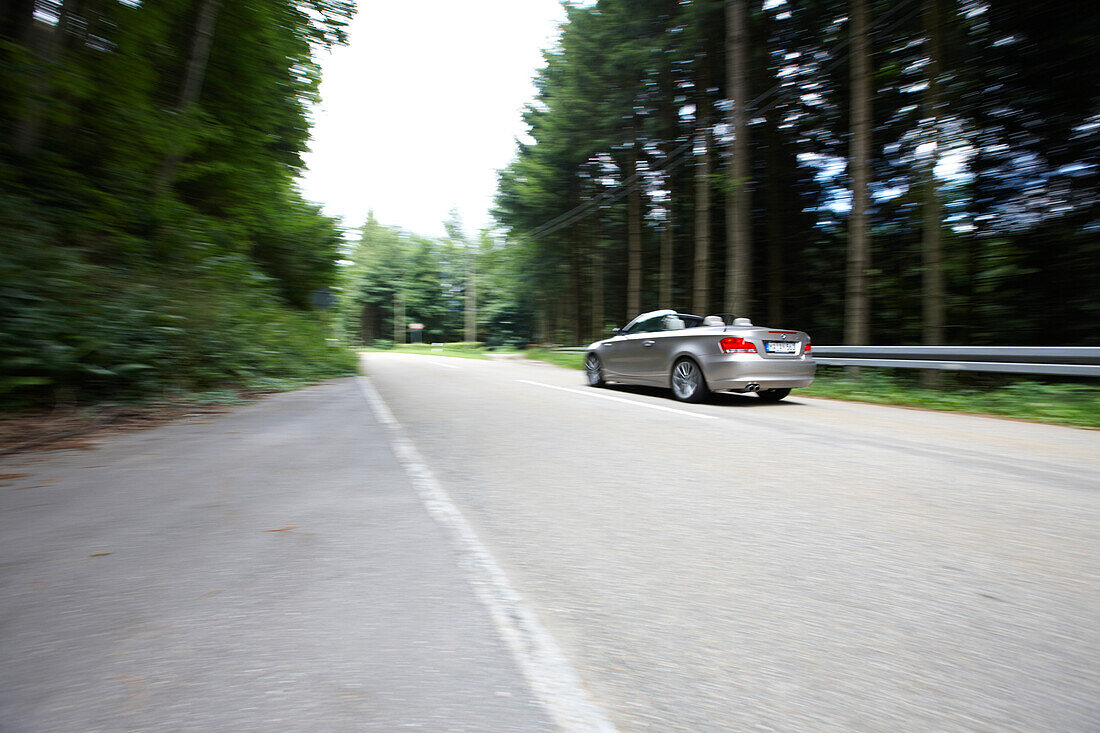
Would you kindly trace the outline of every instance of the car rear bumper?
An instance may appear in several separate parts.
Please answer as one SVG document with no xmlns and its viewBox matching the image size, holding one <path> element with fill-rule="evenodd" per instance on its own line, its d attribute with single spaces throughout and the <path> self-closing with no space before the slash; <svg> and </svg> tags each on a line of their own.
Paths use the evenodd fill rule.
<svg viewBox="0 0 1100 733">
<path fill-rule="evenodd" d="M 816 365 L 812 357 L 803 356 L 787 359 L 766 359 L 752 353 L 744 354 L 716 355 L 703 359 L 701 364 L 709 389 L 716 391 L 745 391 L 754 387 L 763 390 L 774 388 L 797 388 L 809 386 L 814 380 Z"/>
</svg>

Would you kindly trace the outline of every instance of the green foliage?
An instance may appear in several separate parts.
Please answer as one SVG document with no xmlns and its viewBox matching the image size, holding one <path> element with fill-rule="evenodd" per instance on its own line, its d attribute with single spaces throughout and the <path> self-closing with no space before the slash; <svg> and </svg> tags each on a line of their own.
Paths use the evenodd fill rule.
<svg viewBox="0 0 1100 733">
<path fill-rule="evenodd" d="M 354 357 L 346 348 L 328 346 L 326 326 L 317 314 L 294 311 L 281 304 L 273 289 L 243 256 L 204 259 L 199 267 L 191 264 L 165 268 L 125 269 L 94 264 L 79 250 L 36 245 L 26 233 L 21 243 L 0 250 L 0 377 L 0 405 L 16 406 L 93 399 L 139 399 L 171 388 L 204 389 L 221 385 L 256 385 L 268 378 L 314 379 L 354 373 Z"/>
<path fill-rule="evenodd" d="M 343 40 L 343 29 L 354 10 L 352 3 L 326 0 L 250 0 L 246 2 L 168 0 L 156 3 L 58 3 L 54 19 L 34 16 L 35 3 L 21 2 L 3 10 L 0 33 L 0 229 L 0 404 L 7 406 L 98 399 L 139 399 L 166 390 L 314 379 L 352 371 L 355 359 L 345 348 L 328 346 L 329 325 L 309 307 L 311 293 L 334 282 L 340 239 L 337 224 L 301 198 L 294 185 L 308 138 L 307 105 L 315 99 L 319 78 L 313 54 Z M 203 16 L 211 20 L 208 37 L 201 32 Z M 208 55 L 197 51 L 209 39 Z"/>
<path fill-rule="evenodd" d="M 341 274 L 337 312 L 341 328 L 348 339 L 363 344 L 392 343 L 395 301 L 400 298 L 403 303 L 406 323 L 419 322 L 426 326 L 421 333 L 423 342 L 453 342 L 464 336 L 465 292 L 470 271 L 476 272 L 478 329 L 490 347 L 524 345 L 531 339 L 531 314 L 523 295 L 522 261 L 515 252 L 483 233 L 474 244 L 456 236 L 457 229 L 445 240 L 433 240 L 379 224 L 371 214 L 360 232 L 360 238 L 350 253 L 350 263 Z"/>
<path fill-rule="evenodd" d="M 732 184 L 727 149 L 730 92 L 727 88 L 724 3 L 713 0 L 686 2 L 603 0 L 567 8 L 567 23 L 536 79 L 537 95 L 524 113 L 529 132 L 500 176 L 495 215 L 509 233 L 519 269 L 518 293 L 536 315 L 544 341 L 562 333 L 573 344 L 601 332 L 596 303 L 607 321 L 634 317 L 626 312 L 627 246 L 631 224 L 642 230 L 642 308 L 692 308 L 700 212 L 709 224 L 708 303 L 721 303 L 727 258 L 726 203 L 736 189 L 747 183 L 753 203 L 750 314 L 757 322 L 808 329 L 820 343 L 840 343 L 844 329 L 848 225 L 851 79 L 848 1 L 747 3 L 750 180 Z M 938 175 L 948 344 L 1100 344 L 1100 275 L 1098 75 L 1094 49 L 1100 18 L 1065 3 L 873 0 L 869 2 L 873 105 L 871 205 L 870 341 L 877 344 L 917 343 L 924 337 L 922 235 L 929 154 L 933 146 L 943 164 Z M 671 302 L 659 302 L 664 237 L 672 230 Z M 928 108 L 931 36 L 941 50 L 935 115 Z M 710 177 L 698 164 L 703 130 L 712 136 Z M 630 211 L 628 190 L 641 189 L 641 211 Z M 939 32 L 931 33 L 922 16 L 936 8 Z M 643 177 L 632 180 L 635 162 Z"/>
</svg>

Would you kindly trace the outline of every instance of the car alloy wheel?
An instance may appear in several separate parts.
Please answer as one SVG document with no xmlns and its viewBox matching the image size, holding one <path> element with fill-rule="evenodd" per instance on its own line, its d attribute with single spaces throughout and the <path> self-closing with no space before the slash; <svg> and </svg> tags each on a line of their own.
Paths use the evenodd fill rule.
<svg viewBox="0 0 1100 733">
<path fill-rule="evenodd" d="M 673 394 L 678 400 L 686 402 L 698 402 L 704 399 L 709 392 L 701 371 L 697 364 L 691 359 L 685 358 L 676 362 L 673 368 L 671 383 Z"/>
<path fill-rule="evenodd" d="M 586 359 L 585 364 L 586 375 L 589 386 L 598 387 L 603 386 L 604 382 L 602 371 L 602 366 L 599 357 L 594 354 L 589 354 Z"/>
</svg>

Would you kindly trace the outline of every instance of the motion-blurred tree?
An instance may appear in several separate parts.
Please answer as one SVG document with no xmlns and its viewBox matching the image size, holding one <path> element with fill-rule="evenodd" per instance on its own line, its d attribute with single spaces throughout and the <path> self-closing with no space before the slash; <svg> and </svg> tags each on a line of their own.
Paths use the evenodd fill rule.
<svg viewBox="0 0 1100 733">
<path fill-rule="evenodd" d="M 295 187 L 308 137 L 307 106 L 316 100 L 319 74 L 313 55 L 344 40 L 344 28 L 355 10 L 352 2 L 321 0 L 168 0 L 140 3 L 111 0 L 21 0 L 3 5 L 0 49 L 0 214 L 5 226 L 5 267 L 0 278 L 0 399 L 29 401 L 86 396 L 137 395 L 171 383 L 208 383 L 272 374 L 307 374 L 332 368 L 319 324 L 307 314 L 310 293 L 334 280 L 339 239 L 337 224 L 303 199 Z M 305 343 L 318 345 L 311 361 L 300 358 Z"/>
<path fill-rule="evenodd" d="M 738 56 L 722 49 L 741 3 L 704 0 L 675 4 L 602 0 L 587 7 L 571 6 L 561 42 L 538 79 L 539 95 L 529 114 L 530 136 L 501 178 L 497 215 L 523 255 L 547 274 L 536 292 L 570 292 L 570 302 L 604 301 L 618 319 L 650 306 L 675 306 L 676 293 L 691 293 L 692 308 L 705 312 L 721 299 L 712 283 L 733 282 L 741 261 L 749 272 L 744 309 L 814 331 L 819 340 L 888 343 L 922 342 L 1100 343 L 1094 324 L 1100 311 L 1097 137 L 1100 133 L 1095 16 L 1070 5 L 1012 0 L 777 0 L 744 2 L 748 94 L 742 95 L 716 73 Z M 736 256 L 738 196 L 746 196 L 752 211 L 748 237 L 760 243 L 750 258 Z M 603 236 L 607 245 L 589 242 L 588 273 L 564 266 L 577 241 Z M 731 176 L 754 186 L 713 185 L 737 158 L 751 159 L 749 171 Z M 746 95 L 745 135 L 714 121 L 735 112 Z M 694 232 L 672 258 L 674 271 L 667 274 L 670 230 L 675 239 L 677 227 Z M 694 185 L 675 185 L 676 168 L 693 161 Z M 748 156 L 722 155 L 724 145 L 739 138 L 750 145 Z M 548 309 L 543 297 L 542 316 L 560 326 L 560 309 Z M 668 123 L 668 109 L 678 109 L 676 124 Z"/>
</svg>

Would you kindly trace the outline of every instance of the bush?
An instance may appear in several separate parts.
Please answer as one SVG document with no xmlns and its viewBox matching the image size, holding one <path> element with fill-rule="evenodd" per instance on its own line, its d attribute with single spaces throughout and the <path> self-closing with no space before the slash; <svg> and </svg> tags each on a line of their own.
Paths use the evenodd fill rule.
<svg viewBox="0 0 1100 733">
<path fill-rule="evenodd" d="M 163 268 L 97 264 L 81 249 L 51 246 L 41 241 L 49 232 L 23 232 L 24 236 L 0 251 L 0 407 L 7 408 L 100 400 L 140 400 L 170 389 L 200 390 L 231 385 L 248 387 L 267 379 L 311 380 L 355 372 L 355 355 L 347 349 L 327 346 L 328 331 L 319 313 L 291 309 L 280 300 L 264 277 L 244 257 L 226 256 Z"/>
</svg>

